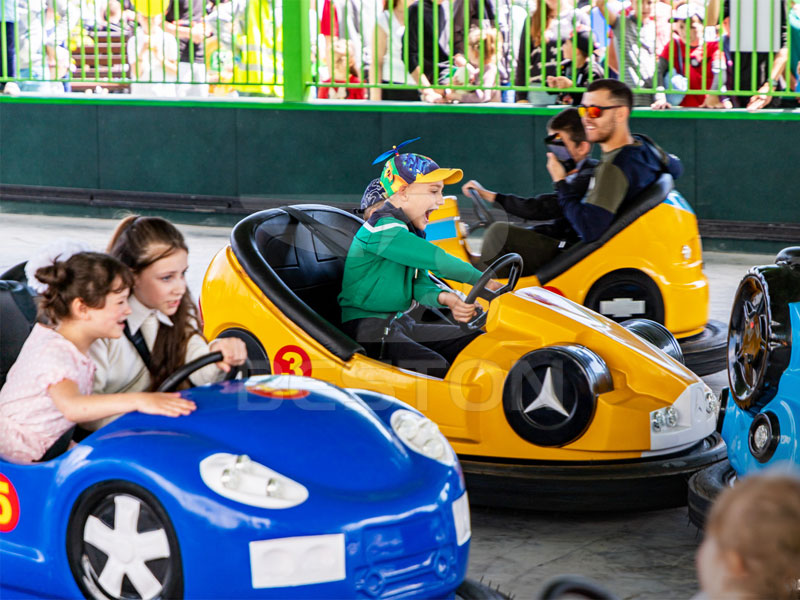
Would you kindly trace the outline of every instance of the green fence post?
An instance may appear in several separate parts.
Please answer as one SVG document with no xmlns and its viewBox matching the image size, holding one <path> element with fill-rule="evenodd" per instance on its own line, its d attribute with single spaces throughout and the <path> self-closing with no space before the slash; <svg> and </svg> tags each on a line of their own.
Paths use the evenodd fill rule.
<svg viewBox="0 0 800 600">
<path fill-rule="evenodd" d="M 307 99 L 308 89 L 308 83 L 311 79 L 309 21 L 309 0 L 293 0 L 283 4 L 284 83 L 284 101 L 289 102 L 303 102 Z"/>
</svg>

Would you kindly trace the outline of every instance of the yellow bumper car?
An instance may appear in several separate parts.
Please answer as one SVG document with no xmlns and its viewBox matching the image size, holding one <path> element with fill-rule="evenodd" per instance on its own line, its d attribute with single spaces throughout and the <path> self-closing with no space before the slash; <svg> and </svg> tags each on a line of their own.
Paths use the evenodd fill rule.
<svg viewBox="0 0 800 600">
<path fill-rule="evenodd" d="M 425 413 L 449 439 L 460 458 L 472 502 L 554 510 L 600 510 L 673 506 L 686 503 L 686 479 L 696 470 L 723 458 L 726 450 L 715 432 L 717 399 L 708 387 L 680 362 L 681 352 L 673 336 L 658 324 L 640 320 L 629 326 L 637 333 L 558 294 L 536 286 L 513 290 L 519 272 L 516 254 L 500 260 L 513 263 L 507 293 L 495 294 L 482 289 L 492 274 L 489 270 L 470 292 L 490 299 L 487 309 L 472 326 L 486 330 L 463 350 L 442 380 L 370 359 L 359 345 L 340 331 L 339 295 L 346 251 L 362 220 L 340 209 L 319 205 L 305 205 L 261 211 L 245 218 L 233 228 L 230 244 L 215 256 L 206 273 L 200 299 L 207 336 L 239 336 L 247 344 L 251 360 L 267 372 L 311 376 L 342 386 L 394 395 Z"/>
<path fill-rule="evenodd" d="M 569 246 L 555 259 L 532 275 L 521 278 L 517 287 L 543 286 L 608 317 L 618 321 L 634 318 L 646 318 L 663 324 L 679 341 L 688 367 L 701 376 L 726 368 L 726 324 L 708 319 L 709 305 L 708 282 L 703 272 L 702 247 L 695 214 L 682 196 L 674 189 L 671 176 L 665 174 L 656 183 L 634 200 L 626 211 L 620 214 L 606 233 L 599 239 L 590 243 L 579 242 Z M 493 212 L 476 193 L 472 200 L 478 221 L 468 224 L 462 219 L 455 198 L 449 198 L 443 207 L 433 213 L 426 231 L 427 239 L 463 260 L 476 262 L 480 256 L 482 233 L 494 219 Z M 553 222 L 528 223 L 531 228 L 547 233 Z"/>
</svg>

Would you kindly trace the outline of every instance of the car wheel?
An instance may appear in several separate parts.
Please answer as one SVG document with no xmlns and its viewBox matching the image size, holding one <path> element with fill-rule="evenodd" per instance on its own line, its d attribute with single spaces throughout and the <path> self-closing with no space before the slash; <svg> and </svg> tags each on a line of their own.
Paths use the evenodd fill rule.
<svg viewBox="0 0 800 600">
<path fill-rule="evenodd" d="M 658 287 L 652 279 L 640 271 L 633 269 L 623 269 L 606 274 L 594 283 L 587 294 L 584 305 L 592 310 L 619 322 L 632 318 L 645 318 L 660 323 L 664 322 L 664 308 L 663 299 Z"/>
<path fill-rule="evenodd" d="M 620 598 L 592 580 L 578 575 L 559 575 L 552 578 L 545 583 L 536 600 L 559 600 L 563 598 L 585 598 L 593 600 L 618 600 Z"/>
<path fill-rule="evenodd" d="M 72 573 L 84 597 L 105 600 L 111 599 L 178 598 L 183 596 L 183 579 L 179 546 L 173 526 L 163 507 L 153 495 L 140 486 L 124 481 L 110 481 L 95 485 L 82 494 L 71 513 L 67 533 L 67 556 Z"/>
<path fill-rule="evenodd" d="M 681 347 L 672 333 L 659 323 L 645 319 L 630 319 L 620 323 L 625 328 L 656 347 L 660 350 L 680 363 L 685 364 L 684 358 Z"/>
<path fill-rule="evenodd" d="M 465 579 L 457 589 L 455 595 L 456 600 L 510 600 L 511 596 L 504 593 L 497 589 L 483 583 L 468 579 Z"/>
<path fill-rule="evenodd" d="M 594 416 L 598 395 L 614 388 L 607 365 L 598 355 L 581 345 L 548 346 L 531 352 L 519 359 L 509 372 L 504 385 L 503 396 L 503 406 L 507 420 L 516 433 L 526 440 L 539 446 L 554 447 L 566 445 L 579 438 L 586 431 Z"/>
<path fill-rule="evenodd" d="M 724 460 L 697 472 L 691 476 L 688 486 L 688 495 L 687 502 L 690 521 L 699 528 L 703 529 L 708 512 L 716 497 L 725 489 L 732 486 L 736 480 L 736 474 L 728 460 Z"/>
<path fill-rule="evenodd" d="M 242 340 L 246 345 L 249 366 L 248 373 L 249 376 L 258 375 L 271 374 L 271 367 L 269 358 L 267 352 L 255 336 L 249 331 L 239 328 L 231 328 L 225 330 L 216 337 L 221 338 L 237 338 Z"/>
<path fill-rule="evenodd" d="M 684 357 L 686 366 L 699 376 L 705 376 L 725 369 L 727 365 L 727 324 L 710 319 L 702 332 L 696 335 L 678 340 Z"/>
<path fill-rule="evenodd" d="M 753 270 L 742 279 L 735 296 L 730 320 L 728 338 L 728 374 L 732 397 L 741 409 L 760 409 L 775 396 L 782 373 L 788 367 L 791 353 L 791 325 L 788 304 L 797 298 L 792 297 L 791 281 L 786 281 L 789 269 L 773 266 Z"/>
</svg>

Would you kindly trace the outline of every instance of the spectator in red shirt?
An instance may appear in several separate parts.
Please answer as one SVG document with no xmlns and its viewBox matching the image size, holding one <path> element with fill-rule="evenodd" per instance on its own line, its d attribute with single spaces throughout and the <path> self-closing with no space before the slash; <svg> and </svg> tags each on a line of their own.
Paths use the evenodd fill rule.
<svg viewBox="0 0 800 600">
<path fill-rule="evenodd" d="M 685 4 L 678 7 L 673 16 L 675 32 L 670 43 L 665 46 L 659 56 L 658 72 L 660 89 L 651 108 L 656 109 L 670 108 L 675 102 L 669 102 L 664 87 L 670 95 L 680 95 L 681 91 L 690 90 L 713 89 L 719 87 L 717 79 L 720 63 L 720 49 L 718 41 L 704 41 L 704 15 L 702 9 L 694 5 Z M 685 94 L 679 104 L 683 107 L 722 107 L 717 95 Z M 676 80 L 676 76 L 683 76 L 686 82 L 682 87 Z M 689 41 L 688 56 L 686 47 L 687 29 Z M 670 57 L 673 62 L 670 70 Z"/>
<path fill-rule="evenodd" d="M 342 39 L 337 39 L 334 44 L 333 59 L 334 57 L 333 79 L 329 78 L 322 82 L 329 84 L 333 82 L 337 83 L 362 84 L 356 64 L 356 57 L 354 45 Z M 366 88 L 332 87 L 320 87 L 318 89 L 318 99 L 347 99 L 362 100 L 366 99 Z"/>
</svg>

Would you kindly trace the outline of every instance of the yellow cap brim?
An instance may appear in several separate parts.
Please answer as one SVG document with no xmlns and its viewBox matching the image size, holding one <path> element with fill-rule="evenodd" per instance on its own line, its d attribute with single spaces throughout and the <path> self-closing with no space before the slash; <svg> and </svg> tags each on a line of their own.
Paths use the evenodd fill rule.
<svg viewBox="0 0 800 600">
<path fill-rule="evenodd" d="M 463 177 L 463 173 L 461 169 L 445 168 L 439 168 L 431 172 L 423 175 L 418 175 L 414 182 L 415 183 L 426 183 L 443 181 L 446 184 L 451 184 L 459 182 Z"/>
</svg>

